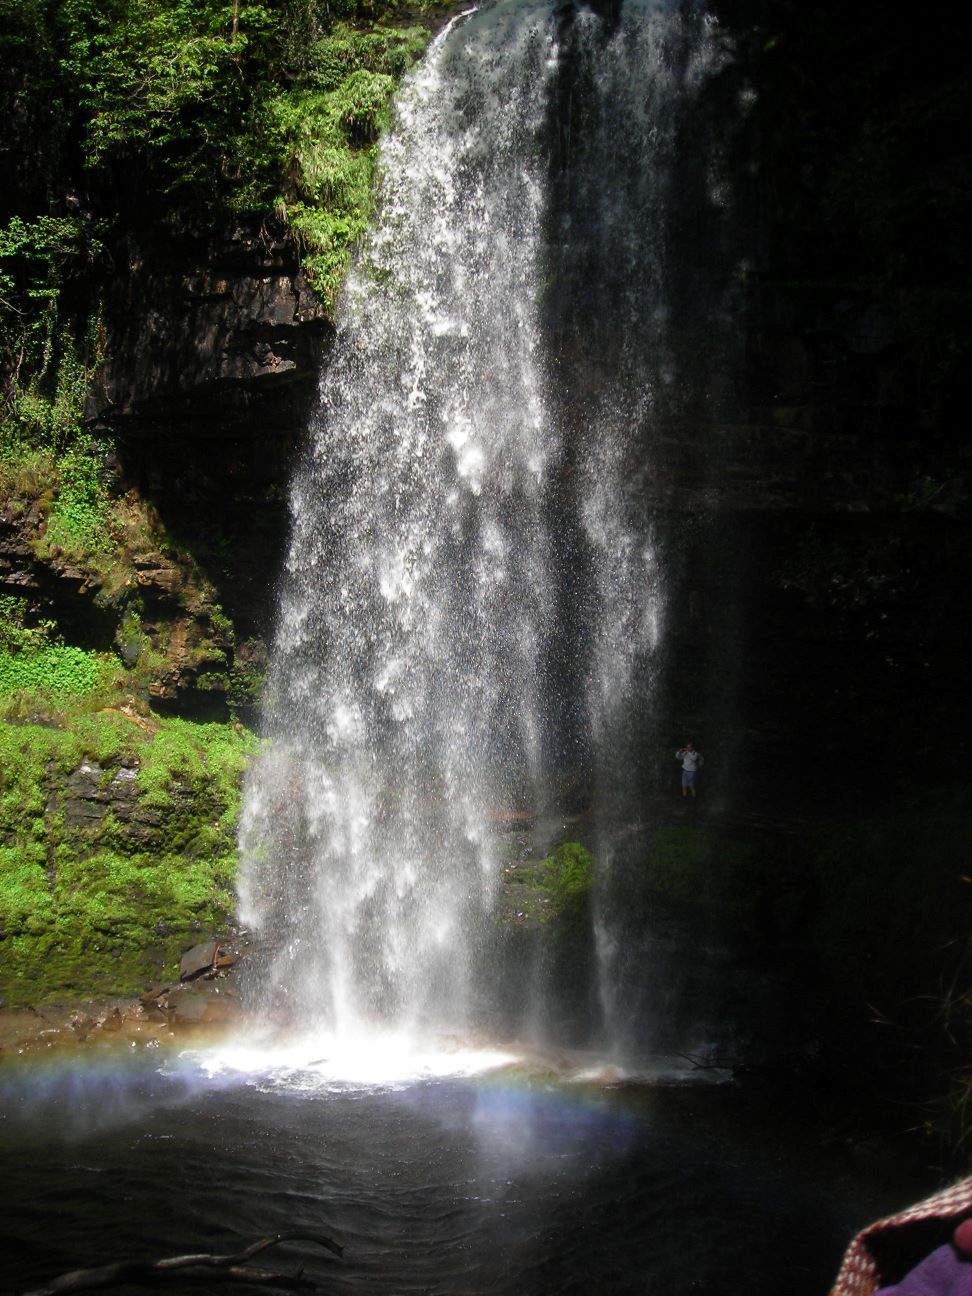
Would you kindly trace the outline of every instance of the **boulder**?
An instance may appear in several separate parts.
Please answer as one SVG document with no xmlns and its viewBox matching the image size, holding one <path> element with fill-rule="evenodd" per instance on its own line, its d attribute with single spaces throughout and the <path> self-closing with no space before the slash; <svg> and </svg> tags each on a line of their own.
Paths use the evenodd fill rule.
<svg viewBox="0 0 972 1296">
<path fill-rule="evenodd" d="M 217 942 L 213 938 L 192 947 L 183 954 L 180 963 L 180 981 L 190 980 L 211 969 L 217 958 L 219 947 Z"/>
</svg>

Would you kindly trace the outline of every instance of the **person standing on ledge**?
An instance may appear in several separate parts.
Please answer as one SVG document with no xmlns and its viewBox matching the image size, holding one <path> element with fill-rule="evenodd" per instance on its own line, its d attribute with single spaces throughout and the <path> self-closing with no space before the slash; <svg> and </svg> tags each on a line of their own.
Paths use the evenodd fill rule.
<svg viewBox="0 0 972 1296">
<path fill-rule="evenodd" d="M 676 758 L 680 760 L 682 767 L 681 786 L 683 798 L 696 795 L 695 785 L 697 772 L 705 762 L 701 753 L 696 749 L 692 740 L 688 740 L 683 748 L 679 749 L 676 753 Z"/>
</svg>

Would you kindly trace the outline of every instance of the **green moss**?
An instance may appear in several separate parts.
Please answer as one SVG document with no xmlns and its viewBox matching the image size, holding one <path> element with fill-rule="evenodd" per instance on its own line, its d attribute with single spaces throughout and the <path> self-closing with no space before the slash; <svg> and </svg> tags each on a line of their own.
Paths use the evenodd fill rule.
<svg viewBox="0 0 972 1296">
<path fill-rule="evenodd" d="M 14 847 L 0 846 L 0 930 L 7 936 L 35 930 L 38 924 L 45 930 L 53 917 L 52 899 L 46 869 L 46 853 L 42 845 L 32 842 Z"/>
<path fill-rule="evenodd" d="M 501 908 L 501 917 L 505 923 L 533 925 L 562 921 L 571 922 L 586 913 L 595 871 L 594 859 L 584 846 L 574 841 L 559 844 L 552 854 L 540 860 L 507 865 Z"/>
<path fill-rule="evenodd" d="M 233 913 L 237 823 L 242 774 L 255 745 L 254 736 L 237 725 L 198 724 L 152 717 L 146 730 L 117 712 L 73 714 L 69 729 L 0 723 L 0 791 L 4 845 L 0 846 L 0 996 L 19 1003 L 78 989 L 90 993 L 131 993 L 157 974 L 173 974 L 180 952 L 202 933 L 224 928 Z M 101 766 L 98 794 L 109 793 L 121 769 L 138 769 L 129 796 L 110 804 L 101 817 L 72 822 L 65 780 L 85 762 Z"/>
</svg>

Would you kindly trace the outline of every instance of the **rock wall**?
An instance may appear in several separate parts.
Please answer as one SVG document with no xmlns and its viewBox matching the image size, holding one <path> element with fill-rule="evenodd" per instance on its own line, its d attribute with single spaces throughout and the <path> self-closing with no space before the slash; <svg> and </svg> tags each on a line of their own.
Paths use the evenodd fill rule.
<svg viewBox="0 0 972 1296">
<path fill-rule="evenodd" d="M 108 294 L 105 311 L 106 354 L 88 410 L 94 425 L 116 438 L 125 478 L 154 506 L 169 529 L 181 537 L 219 593 L 220 602 L 244 639 L 263 637 L 286 532 L 286 493 L 291 465 L 304 436 L 308 414 L 316 394 L 320 360 L 333 328 L 302 270 L 294 239 L 265 225 L 238 225 L 217 239 L 189 239 L 175 247 L 131 248 L 128 270 Z"/>
<path fill-rule="evenodd" d="M 46 539 L 53 496 L 30 484 L 10 492 L 0 508 L 0 590 L 25 596 L 35 615 L 52 619 L 68 641 L 95 650 L 116 650 L 132 669 L 144 647 L 144 696 L 155 705 L 188 714 L 225 716 L 228 699 L 244 711 L 258 691 L 276 579 L 287 531 L 287 482 L 315 399 L 320 361 L 332 328 L 301 267 L 294 239 L 265 225 L 238 224 L 218 237 L 191 236 L 169 241 L 131 233 L 115 251 L 118 273 L 104 288 L 97 346 L 100 358 L 85 409 L 85 425 L 103 448 L 101 477 L 111 498 L 112 553 L 82 557 L 61 552 Z"/>
<path fill-rule="evenodd" d="M 728 188 L 722 209 L 679 185 L 689 201 L 672 222 L 671 246 L 678 279 L 695 283 L 714 247 L 730 268 L 712 278 L 711 302 L 686 308 L 681 349 L 688 388 L 704 396 L 673 410 L 643 454 L 649 469 L 636 478 L 648 514 L 656 516 L 668 579 L 667 654 L 660 673 L 662 739 L 652 760 L 689 730 L 710 747 L 709 784 L 724 801 L 792 819 L 849 815 L 972 779 L 971 703 L 962 684 L 963 630 L 972 609 L 964 568 L 972 534 L 972 450 L 965 417 L 969 399 L 968 331 L 955 313 L 969 309 L 969 256 L 954 236 L 972 214 L 968 142 L 960 117 L 969 102 L 968 79 L 954 43 L 968 34 L 969 20 L 936 3 L 920 24 L 863 6 L 851 13 L 829 3 L 815 9 L 760 0 L 716 0 L 713 6 L 734 55 L 698 102 L 685 142 L 718 135 Z M 725 307 L 735 320 L 735 340 L 725 343 Z"/>
<path fill-rule="evenodd" d="M 10 1003 L 37 1002 L 62 992 L 122 994 L 141 989 L 151 978 L 171 974 L 183 950 L 207 931 L 225 930 L 234 909 L 233 883 L 241 776 L 253 748 L 253 738 L 237 726 L 192 725 L 180 720 L 148 720 L 129 707 L 74 717 L 71 727 L 26 722 L 1 724 L 3 814 L 0 829 L 0 948 L 0 999 Z"/>
</svg>

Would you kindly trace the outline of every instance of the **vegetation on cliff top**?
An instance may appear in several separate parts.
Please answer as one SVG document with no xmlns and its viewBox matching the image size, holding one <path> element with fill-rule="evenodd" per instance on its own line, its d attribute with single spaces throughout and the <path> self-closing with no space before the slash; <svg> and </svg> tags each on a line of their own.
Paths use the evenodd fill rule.
<svg viewBox="0 0 972 1296">
<path fill-rule="evenodd" d="M 83 0 L 0 0 L 0 99 L 9 128 L 0 147 L 5 172 L 13 179 L 0 202 L 0 306 L 4 313 L 5 384 L 8 397 L 23 368 L 41 370 L 55 337 L 58 298 L 76 307 L 124 252 L 123 239 L 132 231 L 191 228 L 242 215 L 285 220 L 307 250 L 307 267 L 325 300 L 332 303 L 352 247 L 369 218 L 376 143 L 396 80 L 422 52 L 430 33 L 422 24 L 395 25 L 399 6 L 367 0 L 192 0 L 114 0 L 109 5 Z M 412 16 L 435 6 L 428 0 L 410 4 Z"/>
<path fill-rule="evenodd" d="M 0 198 L 0 500 L 6 520 L 37 501 L 41 524 L 31 544 L 84 563 L 101 585 L 119 587 L 132 573 L 116 562 L 122 521 L 104 468 L 115 448 L 103 438 L 95 445 L 85 433 L 85 402 L 103 358 L 105 340 L 99 304 L 104 283 L 135 256 L 143 240 L 214 228 L 241 217 L 262 225 L 283 223 L 302 252 L 304 268 L 326 306 L 333 306 L 354 244 L 369 221 L 378 135 L 397 79 L 422 52 L 431 33 L 422 23 L 394 24 L 398 6 L 369 0 L 202 0 L 114 0 L 108 5 L 85 0 L 0 0 L 0 102 L 8 127 L 0 144 L 0 161 L 10 181 Z M 142 551 L 163 544 L 150 519 L 140 519 Z M 409 7 L 412 17 L 434 5 L 418 0 Z"/>
<path fill-rule="evenodd" d="M 377 141 L 396 81 L 424 49 L 431 31 L 421 19 L 432 0 L 415 0 L 407 9 L 374 0 L 130 0 L 0 0 L 0 101 L 9 127 L 0 143 L 0 157 L 11 182 L 0 196 L 0 528 L 12 533 L 26 560 L 81 580 L 102 621 L 115 621 L 115 647 L 130 668 L 141 653 L 140 670 L 158 697 L 170 700 L 188 687 L 214 704 L 252 705 L 260 684 L 251 669 L 233 659 L 233 633 L 199 560 L 173 542 L 156 512 L 130 487 L 115 444 L 100 428 L 95 436 L 85 407 L 107 347 L 100 302 L 104 285 L 150 245 L 246 220 L 251 227 L 286 227 L 324 304 L 332 307 L 354 244 L 369 220 Z M 81 647 L 107 646 L 101 629 L 80 638 Z M 40 605 L 26 609 L 28 619 L 47 615 Z M 154 586 L 145 569 L 162 572 Z"/>
</svg>

